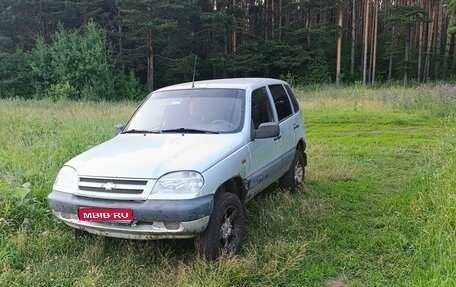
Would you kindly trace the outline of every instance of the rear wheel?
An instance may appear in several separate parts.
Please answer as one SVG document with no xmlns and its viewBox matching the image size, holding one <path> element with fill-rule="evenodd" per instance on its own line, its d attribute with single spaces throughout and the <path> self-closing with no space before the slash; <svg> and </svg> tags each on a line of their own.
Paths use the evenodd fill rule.
<svg viewBox="0 0 456 287">
<path fill-rule="evenodd" d="M 215 195 L 214 208 L 207 227 L 204 232 L 198 235 L 195 239 L 195 247 L 198 255 L 207 260 L 215 260 L 223 255 L 230 256 L 238 252 L 242 242 L 245 223 L 245 217 L 243 205 L 237 196 L 228 192 L 220 192 Z"/>
<path fill-rule="evenodd" d="M 296 150 L 296 152 L 293 160 L 288 171 L 279 179 L 279 183 L 281 187 L 288 189 L 292 192 L 298 191 L 302 185 L 304 181 L 305 175 L 305 167 L 304 156 L 300 150 Z"/>
</svg>

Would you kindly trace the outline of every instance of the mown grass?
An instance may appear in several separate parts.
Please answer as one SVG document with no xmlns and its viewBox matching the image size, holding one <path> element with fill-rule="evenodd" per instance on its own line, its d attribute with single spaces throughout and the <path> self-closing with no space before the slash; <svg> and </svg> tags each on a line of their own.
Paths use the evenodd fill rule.
<svg viewBox="0 0 456 287">
<path fill-rule="evenodd" d="M 360 87 L 299 90 L 298 95 L 306 118 L 309 162 L 304 190 L 296 195 L 283 192 L 273 186 L 254 199 L 248 206 L 248 227 L 243 249 L 238 256 L 213 263 L 204 262 L 195 256 L 191 240 L 134 241 L 95 237 L 78 240 L 72 239 L 70 229 L 55 220 L 45 204 L 45 197 L 50 192 L 55 175 L 65 161 L 82 151 L 113 136 L 113 125 L 126 120 L 135 107 L 134 103 L 89 103 L 0 100 L 0 239 L 0 286 L 456 286 L 456 239 L 455 173 L 456 169 L 456 87 L 448 85 L 421 86 L 411 89 L 393 87 L 374 89 Z"/>
</svg>

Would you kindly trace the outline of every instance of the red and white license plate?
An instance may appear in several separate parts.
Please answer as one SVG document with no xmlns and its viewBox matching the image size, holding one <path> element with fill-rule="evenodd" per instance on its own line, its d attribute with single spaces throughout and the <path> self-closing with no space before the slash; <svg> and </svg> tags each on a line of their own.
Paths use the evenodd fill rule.
<svg viewBox="0 0 456 287">
<path fill-rule="evenodd" d="M 109 221 L 113 222 L 129 222 L 133 221 L 133 213 L 132 209 L 116 208 L 79 208 L 78 212 L 78 216 L 80 220 L 86 221 L 97 222 Z"/>
</svg>

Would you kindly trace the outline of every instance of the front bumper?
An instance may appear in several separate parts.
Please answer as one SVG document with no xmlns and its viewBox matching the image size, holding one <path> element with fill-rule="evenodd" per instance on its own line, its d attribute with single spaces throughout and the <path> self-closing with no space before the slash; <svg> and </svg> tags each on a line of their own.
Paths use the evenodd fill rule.
<svg viewBox="0 0 456 287">
<path fill-rule="evenodd" d="M 73 194 L 56 191 L 54 190 L 47 198 L 49 206 L 57 217 L 71 227 L 84 230 L 91 233 L 112 237 L 131 239 L 151 239 L 174 238 L 190 238 L 195 236 L 206 229 L 213 206 L 213 195 L 209 195 L 193 199 L 185 200 L 161 200 L 129 201 L 113 200 L 78 197 Z M 78 209 L 82 207 L 107 208 L 128 208 L 133 210 L 134 221 L 128 224 L 122 223 L 104 223 L 83 221 L 78 218 Z"/>
</svg>

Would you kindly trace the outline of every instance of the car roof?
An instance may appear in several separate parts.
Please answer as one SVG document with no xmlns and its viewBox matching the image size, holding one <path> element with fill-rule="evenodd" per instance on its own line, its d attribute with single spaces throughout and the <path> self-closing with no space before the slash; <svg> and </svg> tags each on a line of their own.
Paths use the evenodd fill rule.
<svg viewBox="0 0 456 287">
<path fill-rule="evenodd" d="M 286 84 L 286 82 L 277 79 L 265 78 L 230 78 L 226 79 L 218 79 L 214 80 L 194 81 L 194 88 L 214 88 L 237 89 L 241 89 L 245 90 L 249 88 L 254 89 L 267 85 L 274 84 Z M 171 90 L 192 89 L 192 82 L 188 82 L 186 83 L 178 84 L 162 88 L 155 91 L 155 92 L 159 92 Z"/>
</svg>

